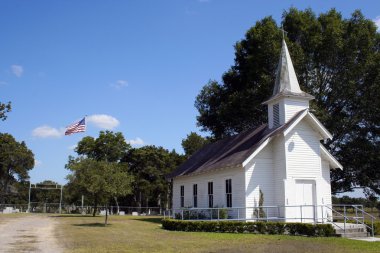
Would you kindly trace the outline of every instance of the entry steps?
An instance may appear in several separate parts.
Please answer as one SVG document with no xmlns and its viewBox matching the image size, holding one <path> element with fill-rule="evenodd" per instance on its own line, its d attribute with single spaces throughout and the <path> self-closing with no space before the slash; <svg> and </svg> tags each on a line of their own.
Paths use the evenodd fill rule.
<svg viewBox="0 0 380 253">
<path fill-rule="evenodd" d="M 366 226 L 362 224 L 342 223 L 332 223 L 333 226 L 336 231 L 336 234 L 339 236 L 347 238 L 355 238 L 368 237 L 369 235 L 367 231 Z M 345 231 L 344 229 L 345 227 Z"/>
</svg>

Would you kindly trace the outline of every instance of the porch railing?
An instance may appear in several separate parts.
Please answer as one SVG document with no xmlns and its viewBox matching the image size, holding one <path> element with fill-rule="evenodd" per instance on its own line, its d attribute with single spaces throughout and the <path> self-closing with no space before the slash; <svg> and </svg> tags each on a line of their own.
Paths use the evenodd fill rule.
<svg viewBox="0 0 380 253">
<path fill-rule="evenodd" d="M 344 227 L 343 229 L 345 233 L 346 231 L 346 227 L 347 223 L 349 224 L 356 223 L 354 224 L 359 224 L 365 227 L 366 229 L 371 231 L 370 233 L 373 238 L 374 236 L 374 223 L 376 219 L 374 216 L 365 211 L 363 205 L 349 205 L 339 204 L 336 204 L 332 205 L 332 210 L 334 210 L 336 214 L 340 214 L 332 217 L 334 220 L 339 221 L 340 219 L 344 219 Z M 366 223 L 367 220 L 369 224 Z"/>
<path fill-rule="evenodd" d="M 279 220 L 323 223 L 330 219 L 332 215 L 328 213 L 330 209 L 326 209 L 324 205 L 289 205 L 285 206 L 272 206 L 250 207 L 235 207 L 227 208 L 223 207 L 207 208 L 178 208 L 164 211 L 164 218 L 172 218 L 186 220 L 232 220 L 247 221 L 251 220 L 256 221 L 277 221 Z"/>
<path fill-rule="evenodd" d="M 209 220 L 213 221 L 224 220 L 251 221 L 279 221 L 288 222 L 323 223 L 329 223 L 342 230 L 346 233 L 349 224 L 360 224 L 370 231 L 372 236 L 374 236 L 374 221 L 377 219 L 372 215 L 364 211 L 363 205 L 290 205 L 282 206 L 270 206 L 248 207 L 235 207 L 227 208 L 223 207 L 207 208 L 178 208 L 164 211 L 164 218 L 171 218 L 183 220 Z M 370 224 L 366 224 L 366 221 L 370 221 Z"/>
</svg>

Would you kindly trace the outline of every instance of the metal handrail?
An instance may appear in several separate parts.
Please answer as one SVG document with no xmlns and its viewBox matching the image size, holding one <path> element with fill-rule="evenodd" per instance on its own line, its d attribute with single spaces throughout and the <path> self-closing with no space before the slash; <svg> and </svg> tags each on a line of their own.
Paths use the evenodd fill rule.
<svg viewBox="0 0 380 253">
<path fill-rule="evenodd" d="M 193 211 L 207 211 L 206 215 L 207 218 L 204 217 L 200 219 L 217 220 L 254 220 L 258 221 L 281 220 L 297 220 L 301 219 L 301 222 L 305 221 L 310 220 L 316 224 L 321 218 L 316 215 L 318 207 L 321 207 L 323 213 L 323 205 L 290 205 L 276 206 L 272 206 L 264 206 L 242 207 L 215 207 L 211 208 L 199 207 L 196 208 L 192 207 L 175 208 L 171 210 L 167 210 L 164 214 L 164 218 L 173 218 L 178 214 L 177 218 L 181 219 L 192 220 L 200 220 L 198 214 L 199 213 L 190 213 Z M 291 217 L 283 215 L 280 211 L 282 208 L 286 213 L 286 210 L 298 210 L 294 208 L 299 208 L 300 216 Z M 227 210 L 229 215 L 233 212 L 235 217 L 228 216 L 228 218 L 220 218 L 220 210 Z M 310 217 L 303 215 L 303 211 L 307 208 L 312 208 L 312 214 Z M 248 212 L 252 211 L 257 213 L 248 218 L 245 213 L 243 216 L 241 210 Z M 192 214 L 197 217 L 190 218 Z M 322 224 L 324 218 L 322 214 Z M 269 213 L 274 213 L 274 215 Z"/>
<path fill-rule="evenodd" d="M 361 224 L 366 226 L 367 228 L 371 229 L 371 232 L 373 238 L 374 236 L 374 220 L 376 220 L 376 218 L 370 214 L 364 211 L 364 207 L 363 209 L 361 209 L 356 206 L 352 206 L 354 207 L 356 211 L 358 211 L 362 212 L 362 218 L 363 220 Z M 365 225 L 364 219 L 364 215 L 366 215 L 370 217 L 371 219 L 371 227 L 366 224 Z M 354 217 L 358 222 L 361 222 L 357 219 L 356 218 L 358 217 Z"/>
<path fill-rule="evenodd" d="M 347 220 L 346 216 L 337 211 L 330 207 L 326 205 L 325 207 L 329 209 L 334 213 L 334 212 L 338 214 L 342 217 L 343 217 L 345 222 L 344 223 L 344 228 L 343 228 L 333 221 L 333 219 L 330 221 L 328 222 L 330 222 L 336 226 L 341 229 L 343 229 L 344 233 L 346 232 L 346 218 Z M 334 217 L 333 215 L 332 219 Z"/>
</svg>

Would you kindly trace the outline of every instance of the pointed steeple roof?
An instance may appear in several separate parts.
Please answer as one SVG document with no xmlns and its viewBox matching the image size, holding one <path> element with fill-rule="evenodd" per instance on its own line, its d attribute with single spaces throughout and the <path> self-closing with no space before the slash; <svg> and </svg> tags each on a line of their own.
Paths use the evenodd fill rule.
<svg viewBox="0 0 380 253">
<path fill-rule="evenodd" d="M 285 41 L 283 38 L 282 43 L 282 47 L 279 62 L 277 69 L 276 79 L 272 97 L 267 100 L 264 104 L 266 104 L 270 101 L 274 100 L 280 96 L 302 97 L 308 100 L 315 98 L 313 96 L 307 93 L 303 92 L 300 88 L 297 78 L 287 46 Z"/>
</svg>

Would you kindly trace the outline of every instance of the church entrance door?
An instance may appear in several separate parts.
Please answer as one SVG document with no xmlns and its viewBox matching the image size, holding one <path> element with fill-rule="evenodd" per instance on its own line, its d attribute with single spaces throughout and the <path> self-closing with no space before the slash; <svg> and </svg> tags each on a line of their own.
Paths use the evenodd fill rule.
<svg viewBox="0 0 380 253">
<path fill-rule="evenodd" d="M 304 222 L 309 223 L 314 221 L 314 217 L 315 213 L 314 214 L 315 196 L 315 181 L 311 180 L 296 180 L 296 202 L 299 207 L 295 208 L 298 209 L 297 212 L 297 218 L 299 218 L 301 222 Z"/>
</svg>

